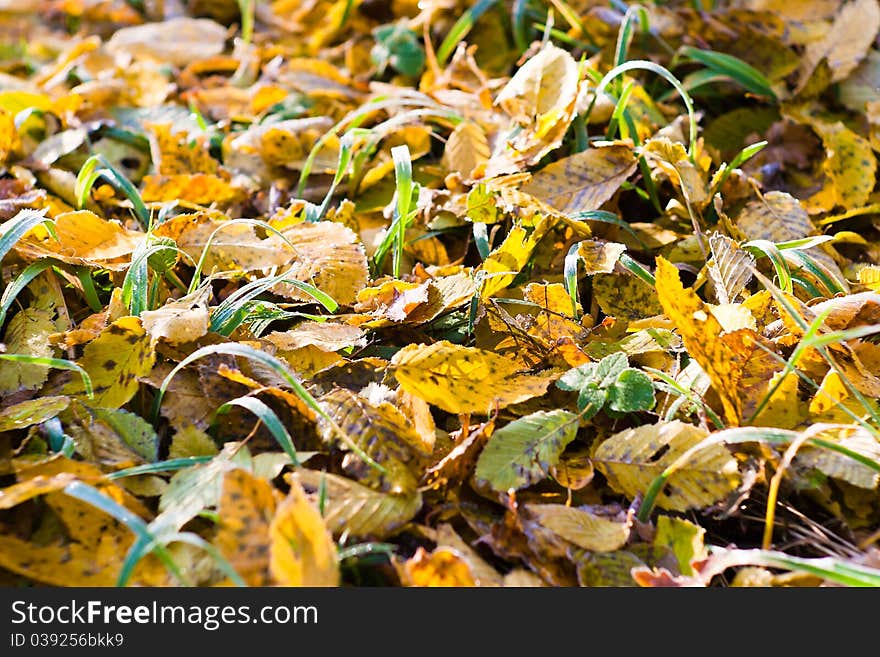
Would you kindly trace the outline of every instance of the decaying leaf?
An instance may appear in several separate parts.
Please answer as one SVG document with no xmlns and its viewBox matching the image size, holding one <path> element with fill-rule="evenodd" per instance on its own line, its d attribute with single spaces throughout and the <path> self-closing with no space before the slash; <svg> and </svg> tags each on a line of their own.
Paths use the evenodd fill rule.
<svg viewBox="0 0 880 657">
<path fill-rule="evenodd" d="M 635 170 L 637 163 L 631 149 L 626 146 L 608 146 L 597 148 L 592 148 L 559 160 L 538 171 L 522 189 L 563 213 L 571 213 L 598 209 L 615 193 L 620 186 Z"/>
<path fill-rule="evenodd" d="M 677 421 L 625 430 L 610 437 L 595 448 L 592 458 L 597 469 L 605 475 L 612 488 L 632 498 L 644 494 L 652 482 L 666 467 L 687 450 L 693 447 L 708 435 L 703 429 Z M 692 508 L 709 506 L 723 499 L 738 486 L 740 476 L 735 459 L 724 446 L 715 444 L 697 452 L 685 466 L 673 474 L 656 499 L 659 506 L 669 510 L 682 511 Z"/>
<path fill-rule="evenodd" d="M 385 538 L 411 520 L 422 506 L 422 495 L 417 492 L 401 495 L 382 493 L 340 476 L 300 468 L 291 475 L 313 496 L 323 489 L 325 497 L 324 510 L 324 521 L 335 537 L 345 534 L 353 538 Z"/>
<path fill-rule="evenodd" d="M 550 382 L 549 378 L 518 373 L 519 368 L 516 363 L 491 352 L 473 348 L 462 347 L 442 340 L 432 345 L 411 345 L 399 351 L 392 360 L 396 379 L 404 390 L 450 413 L 484 413 L 543 394 Z"/>
<path fill-rule="evenodd" d="M 89 402 L 104 408 L 118 408 L 130 400 L 137 391 L 139 384 L 138 377 L 148 375 L 156 358 L 149 337 L 138 318 L 129 316 L 122 318 L 111 324 L 94 340 L 86 345 L 79 364 L 90 376 L 95 397 Z M 64 393 L 70 395 L 84 395 L 84 384 L 79 378 L 75 378 L 63 388 Z"/>
<path fill-rule="evenodd" d="M 535 483 L 547 476 L 551 467 L 555 466 L 561 453 L 574 438 L 578 428 L 578 416 L 566 411 L 556 410 L 548 413 L 541 411 L 514 421 L 493 433 L 478 460 L 475 475 L 478 480 L 484 481 L 496 491 L 505 492 L 525 487 Z"/>
<path fill-rule="evenodd" d="M 339 582 L 339 570 L 336 546 L 319 512 L 296 481 L 291 481 L 291 488 L 286 499 L 280 503 L 269 528 L 270 544 L 270 571 L 275 581 L 284 586 L 336 586 Z"/>
<path fill-rule="evenodd" d="M 657 296 L 665 312 L 674 323 L 680 334 L 685 347 L 708 375 L 722 402 L 727 420 L 733 423 L 739 422 L 741 407 L 738 387 L 746 362 L 754 349 L 755 333 L 747 328 L 724 334 L 721 324 L 693 291 L 683 287 L 680 281 L 678 271 L 672 264 L 660 257 L 657 264 L 656 279 Z"/>
</svg>

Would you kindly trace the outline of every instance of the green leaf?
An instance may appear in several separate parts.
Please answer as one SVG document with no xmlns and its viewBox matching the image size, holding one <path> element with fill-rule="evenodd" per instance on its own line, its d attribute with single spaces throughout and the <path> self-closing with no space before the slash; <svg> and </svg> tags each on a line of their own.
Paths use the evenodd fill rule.
<svg viewBox="0 0 880 657">
<path fill-rule="evenodd" d="M 619 412 L 632 412 L 650 410 L 655 405 L 654 389 L 652 381 L 644 372 L 633 368 L 626 368 L 619 376 L 608 392 L 608 405 L 610 409 Z"/>
<path fill-rule="evenodd" d="M 159 438 L 152 426 L 142 418 L 133 413 L 119 409 L 106 409 L 100 408 L 91 410 L 95 417 L 107 423 L 114 431 L 130 448 L 149 462 L 155 462 L 158 457 Z"/>
<path fill-rule="evenodd" d="M 476 473 L 477 480 L 484 482 L 497 491 L 505 491 L 527 487 L 545 478 L 550 468 L 558 462 L 560 454 L 575 437 L 578 427 L 579 415 L 558 409 L 550 412 L 540 411 L 514 421 L 498 430 L 492 435 L 477 462 Z"/>
<path fill-rule="evenodd" d="M 371 51 L 371 59 L 381 73 L 389 65 L 398 72 L 410 78 L 419 75 L 424 67 L 425 61 L 425 53 L 418 39 L 418 35 L 406 25 L 406 20 L 393 24 L 383 25 L 372 31 L 376 42 Z"/>
<path fill-rule="evenodd" d="M 622 352 L 616 352 L 607 356 L 597 363 L 587 363 L 567 371 L 557 382 L 556 386 L 563 390 L 580 391 L 589 386 L 601 388 L 608 388 L 615 382 L 617 378 L 628 366 L 628 360 L 626 354 Z"/>
</svg>

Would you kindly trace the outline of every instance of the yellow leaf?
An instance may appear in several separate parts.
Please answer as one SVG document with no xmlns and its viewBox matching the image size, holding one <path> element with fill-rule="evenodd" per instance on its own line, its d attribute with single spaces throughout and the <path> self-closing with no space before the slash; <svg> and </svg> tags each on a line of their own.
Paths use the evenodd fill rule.
<svg viewBox="0 0 880 657">
<path fill-rule="evenodd" d="M 183 201 L 206 206 L 214 204 L 225 206 L 244 199 L 246 195 L 245 191 L 219 175 L 200 173 L 187 173 L 170 175 L 149 175 L 144 177 L 142 195 L 144 202 Z"/>
<path fill-rule="evenodd" d="M 875 0 L 856 0 L 843 6 L 837 15 L 831 28 L 822 39 L 808 43 L 804 53 L 797 89 L 798 92 L 802 90 L 822 60 L 826 61 L 831 72 L 831 82 L 837 82 L 846 79 L 864 57 L 871 46 L 880 26 L 880 8 Z"/>
<path fill-rule="evenodd" d="M 754 419 L 751 424 L 755 426 L 770 426 L 785 429 L 793 429 L 806 419 L 806 410 L 798 395 L 799 376 L 794 372 L 789 372 L 783 376 L 781 372 L 773 375 L 767 384 L 766 392 L 769 393 L 779 382 L 781 377 L 781 382 L 758 415 Z"/>
<path fill-rule="evenodd" d="M 707 374 L 722 403 L 726 420 L 733 425 L 740 421 L 741 403 L 738 392 L 738 384 L 742 376 L 744 367 L 754 348 L 756 334 L 748 328 L 725 334 L 721 325 L 711 312 L 710 308 L 693 291 L 682 286 L 677 269 L 673 264 L 658 255 L 655 275 L 657 295 L 665 313 L 675 325 L 688 352 Z"/>
<path fill-rule="evenodd" d="M 6 353 L 29 355 L 39 357 L 54 357 L 55 349 L 49 344 L 49 336 L 57 330 L 51 311 L 29 307 L 19 312 L 9 321 L 4 338 Z M 50 371 L 47 367 L 29 363 L 0 360 L 0 392 L 10 392 L 21 390 L 36 389 L 46 381 Z"/>
<path fill-rule="evenodd" d="M 809 573 L 796 571 L 776 574 L 767 569 L 758 567 L 742 567 L 737 570 L 729 586 L 734 587 L 807 587 L 814 588 L 822 586 L 824 581 L 821 577 Z"/>
<path fill-rule="evenodd" d="M 270 527 L 270 571 L 275 581 L 282 586 L 338 586 L 340 578 L 339 567 L 336 545 L 318 510 L 310 501 L 299 483 L 292 479 L 288 497 L 280 504 Z"/>
<path fill-rule="evenodd" d="M 151 142 L 154 160 L 155 172 L 161 176 L 187 175 L 192 173 L 215 174 L 219 168 L 219 163 L 209 155 L 208 150 L 204 143 L 204 137 L 192 137 L 185 131 L 178 131 L 172 132 L 172 123 L 150 123 L 148 135 Z"/>
<path fill-rule="evenodd" d="M 631 498 L 644 494 L 652 482 L 669 465 L 690 448 L 701 442 L 708 435 L 705 430 L 676 420 L 624 430 L 601 442 L 593 452 L 593 461 L 596 467 L 607 479 L 612 489 Z M 696 452 L 686 464 L 672 474 L 663 490 L 657 497 L 658 506 L 667 510 L 680 511 L 709 506 L 723 499 L 738 487 L 740 478 L 735 457 L 723 445 L 714 444 Z"/>
<path fill-rule="evenodd" d="M 663 515 L 657 519 L 657 528 L 653 543 L 655 547 L 667 547 L 671 549 L 677 560 L 681 574 L 691 576 L 695 574 L 692 566 L 692 562 L 706 558 L 708 552 L 704 543 L 705 529 L 684 519 Z"/>
<path fill-rule="evenodd" d="M 628 273 L 624 274 L 596 274 L 592 280 L 593 295 L 601 310 L 607 315 L 621 321 L 628 321 L 641 319 L 662 313 L 662 308 L 653 289 L 643 281 Z"/>
<path fill-rule="evenodd" d="M 379 490 L 396 494 L 405 494 L 415 492 L 422 468 L 420 449 L 423 443 L 405 417 L 395 406 L 387 402 L 372 404 L 364 397 L 344 388 L 336 388 L 320 398 L 320 402 L 344 433 L 352 437 L 353 441 L 381 466 L 385 469 L 384 474 L 359 458 L 348 458 L 343 466 L 346 474 L 364 484 Z M 329 425 L 321 423 L 325 440 L 333 444 L 338 442 L 335 432 Z M 341 443 L 335 445 L 336 449 L 348 451 L 347 447 Z"/>
<path fill-rule="evenodd" d="M 643 154 L 660 168 L 669 178 L 673 185 L 681 189 L 684 196 L 689 203 L 698 206 L 706 204 L 710 199 L 705 173 L 697 168 L 690 159 L 684 146 L 679 142 L 674 142 L 665 137 L 656 137 L 648 141 L 642 149 Z"/>
<path fill-rule="evenodd" d="M 264 339 L 273 344 L 279 350 L 278 354 L 292 362 L 297 370 L 301 370 L 297 363 L 299 359 L 315 359 L 320 357 L 320 353 L 335 356 L 337 351 L 353 347 L 360 347 L 365 345 L 364 333 L 359 327 L 333 322 L 326 322 L 306 321 L 287 331 L 274 331 L 264 336 Z M 330 358 L 335 362 L 340 357 Z"/>
<path fill-rule="evenodd" d="M 369 537 L 381 539 L 389 536 L 412 519 L 422 506 L 422 496 L 418 491 L 402 494 L 382 493 L 341 476 L 299 468 L 293 473 L 284 478 L 289 481 L 293 478 L 309 491 L 313 499 L 317 499 L 318 491 L 323 489 L 326 497 L 324 508 L 324 522 L 336 538 L 345 535 L 352 539 Z"/>
<path fill-rule="evenodd" d="M 637 162 L 630 146 L 612 145 L 598 148 L 591 148 L 554 162 L 534 174 L 531 180 L 522 187 L 522 191 L 536 197 L 559 211 L 567 214 L 598 209 L 613 196 L 620 186 L 635 170 Z"/>
<path fill-rule="evenodd" d="M 226 28 L 212 20 L 201 18 L 178 17 L 162 22 L 155 22 L 116 30 L 105 46 L 111 52 L 125 53 L 136 57 L 149 58 L 176 66 L 185 66 L 192 61 L 218 55 L 223 51 L 227 36 Z"/>
<path fill-rule="evenodd" d="M 603 242 L 592 240 L 585 240 L 579 243 L 577 253 L 580 258 L 586 273 L 590 275 L 601 273 L 612 273 L 616 262 L 626 249 L 625 245 L 614 242 Z"/>
<path fill-rule="evenodd" d="M 823 195 L 817 205 L 823 210 L 829 210 L 840 205 L 848 210 L 863 206 L 868 202 L 874 187 L 873 181 L 877 167 L 876 157 L 868 140 L 849 129 L 842 122 L 828 123 L 813 119 L 810 124 L 822 139 L 827 156 L 822 165 L 831 186 L 818 194 Z M 815 201 L 811 198 L 804 202 L 809 205 Z"/>
<path fill-rule="evenodd" d="M 55 218 L 58 241 L 48 236 L 37 240 L 35 231 L 16 245 L 16 249 L 20 255 L 29 259 L 37 259 L 51 257 L 59 259 L 70 264 L 105 268 L 116 271 L 124 270 L 130 265 L 132 251 L 147 237 L 143 233 L 126 229 L 119 222 L 103 219 L 88 210 L 62 213 Z"/>
<path fill-rule="evenodd" d="M 511 131 L 500 140 L 487 166 L 486 177 L 519 170 L 522 165 L 530 166 L 536 163 L 545 155 L 560 145 L 574 116 L 579 86 L 579 72 L 577 63 L 567 51 L 552 45 L 546 45 L 520 68 L 496 97 L 495 104 L 501 107 L 512 119 Z"/>
<path fill-rule="evenodd" d="M 445 146 L 442 163 L 447 170 L 459 173 L 463 180 L 470 180 L 474 175 L 474 170 L 483 165 L 489 160 L 490 150 L 486 135 L 482 128 L 475 122 L 461 122 L 450 135 Z"/>
<path fill-rule="evenodd" d="M 490 253 L 483 263 L 480 270 L 486 274 L 481 290 L 481 298 L 485 300 L 508 286 L 529 261 L 538 243 L 544 236 L 550 228 L 550 220 L 543 218 L 531 233 L 521 226 L 516 226 L 511 229 L 500 246 Z"/>
<path fill-rule="evenodd" d="M 295 248 L 296 256 L 287 273 L 290 278 L 310 283 L 329 295 L 340 305 L 352 305 L 358 293 L 367 283 L 369 275 L 364 247 L 357 235 L 350 228 L 334 222 L 326 222 L 297 224 L 281 231 Z M 289 284 L 281 283 L 272 288 L 273 292 L 288 298 L 310 302 L 313 298 Z"/>
<path fill-rule="evenodd" d="M 21 143 L 18 132 L 14 120 L 14 114 L 4 109 L 0 108 L 0 165 L 6 165 L 12 155 L 21 148 Z"/>
<path fill-rule="evenodd" d="M 554 532 L 562 538 L 584 549 L 594 552 L 612 552 L 620 548 L 627 542 L 630 532 L 630 523 L 623 521 L 607 518 L 592 512 L 587 507 L 577 508 L 559 504 L 528 504 L 524 507 L 536 517 L 539 524 Z"/>
<path fill-rule="evenodd" d="M 561 485 L 569 489 L 576 490 L 582 489 L 592 481 L 594 476 L 594 468 L 587 448 L 583 447 L 572 450 L 568 450 L 561 455 L 557 464 L 551 468 L 551 475 Z"/>
<path fill-rule="evenodd" d="M 44 494 L 61 490 L 77 479 L 76 475 L 64 472 L 51 476 L 38 475 L 0 490 L 0 509 L 9 509 L 30 499 Z"/>
<path fill-rule="evenodd" d="M 156 357 L 147 334 L 144 329 L 139 318 L 131 316 L 119 319 L 103 330 L 97 338 L 86 345 L 82 358 L 77 363 L 90 374 L 95 398 L 89 400 L 89 404 L 104 408 L 119 408 L 130 400 L 138 390 L 139 382 L 138 378 L 147 375 L 151 370 Z M 64 394 L 85 396 L 84 382 L 78 377 L 74 377 L 63 389 Z"/>
<path fill-rule="evenodd" d="M 55 527 L 61 526 L 64 540 L 59 535 L 49 542 L 32 535 L 29 541 L 11 534 L 0 535 L 0 566 L 35 581 L 54 586 L 114 586 L 121 564 L 120 555 L 126 553 L 134 540 L 134 534 L 121 523 L 93 506 L 60 492 L 61 485 L 76 479 L 93 485 L 106 495 L 143 517 L 148 517 L 148 510 L 116 484 L 107 481 L 102 471 L 95 466 L 58 456 L 20 471 L 17 476 L 20 483 L 12 487 L 6 500 L 9 504 L 24 502 L 34 494 L 44 494 L 43 500 L 56 516 Z M 136 568 L 131 581 L 135 585 L 154 586 L 169 585 L 168 572 L 152 557 L 147 557 Z"/>
<path fill-rule="evenodd" d="M 875 469 L 846 455 L 823 448 L 807 445 L 803 445 L 794 459 L 798 467 L 815 469 L 832 478 L 846 482 L 861 489 L 875 490 L 880 482 L 880 473 Z M 814 424 L 809 429 L 813 434 L 827 441 L 835 443 L 875 463 L 880 462 L 880 444 L 874 436 L 866 430 L 853 424 L 826 425 Z M 817 430 L 825 426 L 823 431 Z"/>
<path fill-rule="evenodd" d="M 524 299 L 540 306 L 549 312 L 563 315 L 570 314 L 571 310 L 571 303 L 570 298 L 563 285 L 558 283 L 548 284 L 531 283 L 524 288 L 523 293 Z"/>
<path fill-rule="evenodd" d="M 857 275 L 859 282 L 873 292 L 880 292 L 880 267 L 872 265 L 868 265 L 860 268 Z"/>
<path fill-rule="evenodd" d="M 177 430 L 173 437 L 169 447 L 168 456 L 169 459 L 197 456 L 215 456 L 218 452 L 217 447 L 213 440 L 205 432 L 193 425 L 190 425 Z"/>
<path fill-rule="evenodd" d="M 429 553 L 421 546 L 416 551 L 415 555 L 406 561 L 401 568 L 403 581 L 406 586 L 420 587 L 474 587 L 476 584 L 469 565 L 459 553 L 451 548 L 439 547 Z"/>
<path fill-rule="evenodd" d="M 225 273 L 225 277 L 237 276 L 241 271 L 251 271 L 283 266 L 297 255 L 291 248 L 273 234 L 263 239 L 256 234 L 254 227 L 246 224 L 224 225 L 229 220 L 218 213 L 200 212 L 196 214 L 178 215 L 159 225 L 153 231 L 156 236 L 168 237 L 174 240 L 179 248 L 197 262 L 201 256 L 212 234 L 215 234 L 204 260 L 204 274 L 216 271 L 215 275 Z"/>
<path fill-rule="evenodd" d="M 502 408 L 543 394 L 552 379 L 518 373 L 519 367 L 516 363 L 489 351 L 456 345 L 447 341 L 441 341 L 431 345 L 417 344 L 409 345 L 395 354 L 392 363 L 395 367 L 395 376 L 402 389 L 450 413 L 487 413 L 496 407 Z"/>
<path fill-rule="evenodd" d="M 270 525 L 276 511 L 276 498 L 271 484 L 265 480 L 252 475 L 244 469 L 236 468 L 224 473 L 222 491 L 218 507 L 219 527 L 214 543 L 239 575 L 251 586 L 265 586 L 269 580 L 269 567 Z"/>
<path fill-rule="evenodd" d="M 207 288 L 205 294 L 199 293 L 168 302 L 163 306 L 155 310 L 150 310 L 140 313 L 144 329 L 153 342 L 160 339 L 172 345 L 177 345 L 193 341 L 207 334 L 209 325 L 209 313 L 207 305 Z"/>
<path fill-rule="evenodd" d="M 69 398 L 62 396 L 44 396 L 37 399 L 30 400 L 7 406 L 0 411 L 0 433 L 24 428 L 41 423 L 55 416 L 67 408 L 70 402 Z"/>
</svg>

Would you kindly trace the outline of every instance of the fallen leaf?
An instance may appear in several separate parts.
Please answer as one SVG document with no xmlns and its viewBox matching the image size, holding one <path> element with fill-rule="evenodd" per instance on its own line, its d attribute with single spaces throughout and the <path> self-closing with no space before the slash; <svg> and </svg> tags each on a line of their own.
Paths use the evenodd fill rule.
<svg viewBox="0 0 880 657">
<path fill-rule="evenodd" d="M 311 503 L 300 485 L 295 480 L 291 480 L 287 498 L 281 502 L 269 528 L 270 545 L 269 552 L 269 569 L 274 580 L 282 586 L 337 586 L 339 582 L 339 560 L 336 553 L 336 546 L 317 508 Z"/>
<path fill-rule="evenodd" d="M 644 494 L 657 476 L 683 453 L 703 440 L 708 434 L 702 429 L 676 420 L 625 430 L 610 437 L 595 448 L 592 457 L 595 466 L 606 478 L 613 489 L 631 498 Z M 657 504 L 664 509 L 678 511 L 709 506 L 723 499 L 738 486 L 740 477 L 735 459 L 723 445 L 713 444 L 699 451 L 681 468 L 670 476 L 668 482 L 657 496 Z"/>
<path fill-rule="evenodd" d="M 612 552 L 619 549 L 627 542 L 630 531 L 629 523 L 606 518 L 596 514 L 587 509 L 555 504 L 526 504 L 526 509 L 537 517 L 540 524 L 556 533 L 564 539 L 584 549 L 594 552 Z"/>
<path fill-rule="evenodd" d="M 139 384 L 138 377 L 149 374 L 155 360 L 155 354 L 140 319 L 131 316 L 121 318 L 108 326 L 97 338 L 86 345 L 82 357 L 77 363 L 90 375 L 94 396 L 89 403 L 105 408 L 118 408 L 130 400 L 138 390 Z M 85 396 L 84 384 L 78 376 L 63 388 L 64 394 L 70 395 Z"/>
<path fill-rule="evenodd" d="M 496 407 L 501 408 L 543 394 L 550 382 L 548 378 L 517 373 L 518 367 L 514 362 L 488 351 L 460 346 L 443 340 L 432 345 L 410 345 L 396 353 L 391 362 L 394 367 L 394 374 L 402 389 L 450 413 L 485 413 Z"/>
<path fill-rule="evenodd" d="M 567 214 L 598 209 L 613 196 L 620 186 L 636 169 L 637 162 L 629 146 L 616 145 L 588 149 L 557 161 L 538 171 L 521 190 L 532 195 L 563 213 Z"/>
<path fill-rule="evenodd" d="M 492 489 L 501 492 L 527 487 L 547 477 L 551 468 L 556 465 L 563 450 L 574 439 L 578 429 L 578 415 L 558 409 L 550 412 L 540 411 L 512 422 L 494 432 L 480 455 L 475 472 L 478 481 L 486 482 Z"/>
</svg>

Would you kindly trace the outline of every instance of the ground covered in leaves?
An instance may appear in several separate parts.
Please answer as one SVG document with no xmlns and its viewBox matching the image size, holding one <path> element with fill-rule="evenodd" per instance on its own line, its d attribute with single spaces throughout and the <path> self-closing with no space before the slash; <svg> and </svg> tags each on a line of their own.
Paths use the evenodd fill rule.
<svg viewBox="0 0 880 657">
<path fill-rule="evenodd" d="M 0 582 L 6 585 L 771 586 L 880 585 L 880 344 L 880 194 L 874 189 L 880 136 L 880 8 L 876 0 L 745 0 L 630 4 L 589 0 L 0 0 Z"/>
</svg>

